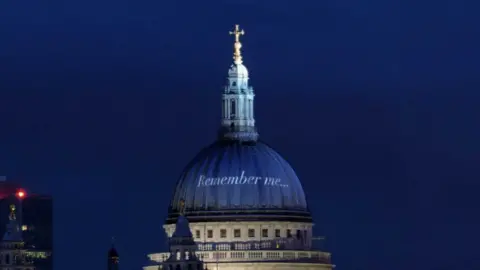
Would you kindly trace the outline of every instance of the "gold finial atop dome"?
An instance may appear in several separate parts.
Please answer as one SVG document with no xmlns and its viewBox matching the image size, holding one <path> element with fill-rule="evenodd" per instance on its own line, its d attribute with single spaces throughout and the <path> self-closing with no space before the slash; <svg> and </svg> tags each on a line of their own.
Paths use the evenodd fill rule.
<svg viewBox="0 0 480 270">
<path fill-rule="evenodd" d="M 234 31 L 230 31 L 229 34 L 235 36 L 234 51 L 234 57 L 233 55 L 234 63 L 237 64 L 241 64 L 242 62 L 241 50 L 242 45 L 240 42 L 240 37 L 241 35 L 245 35 L 245 31 L 244 30 L 240 30 L 239 25 L 235 25 L 235 27 Z"/>
<path fill-rule="evenodd" d="M 185 200 L 181 199 L 180 202 L 179 208 L 181 216 L 182 215 L 184 215 L 185 205 Z"/>
</svg>

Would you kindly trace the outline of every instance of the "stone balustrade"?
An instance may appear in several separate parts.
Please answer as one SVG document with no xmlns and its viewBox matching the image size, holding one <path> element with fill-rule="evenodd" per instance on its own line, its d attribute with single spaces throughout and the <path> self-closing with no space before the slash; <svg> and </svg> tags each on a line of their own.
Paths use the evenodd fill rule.
<svg viewBox="0 0 480 270">
<path fill-rule="evenodd" d="M 331 264 L 330 253 L 320 251 L 288 250 L 240 250 L 222 251 L 218 250 L 216 251 L 197 251 L 196 253 L 198 257 L 207 263 L 224 262 L 246 262 L 259 261 L 266 262 L 270 261 L 299 262 L 309 262 L 316 263 Z M 170 253 L 157 253 L 148 255 L 151 260 L 160 263 L 164 261 L 169 257 Z"/>
</svg>

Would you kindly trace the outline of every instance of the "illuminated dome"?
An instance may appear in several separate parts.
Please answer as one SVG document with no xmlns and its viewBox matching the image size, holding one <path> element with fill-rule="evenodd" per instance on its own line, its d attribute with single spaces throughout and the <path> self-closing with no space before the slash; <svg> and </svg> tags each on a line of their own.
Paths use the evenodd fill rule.
<svg viewBox="0 0 480 270">
<path fill-rule="evenodd" d="M 190 221 L 214 220 L 292 220 L 311 221 L 303 189 L 299 180 L 291 166 L 277 152 L 267 145 L 261 142 L 242 142 L 230 140 L 219 140 L 201 151 L 187 166 L 178 181 L 173 199 L 170 205 L 168 223 L 174 223 L 179 214 L 183 199 L 185 203 L 185 213 Z"/>
<path fill-rule="evenodd" d="M 168 216 L 163 227 L 170 244 L 170 252 L 148 254 L 149 259 L 154 263 L 144 267 L 144 270 L 201 268 L 206 269 L 227 270 L 246 269 L 267 270 L 278 269 L 331 270 L 336 266 L 331 264 L 330 253 L 314 249 L 312 241 L 318 239 L 313 232 L 313 223 L 302 186 L 295 172 L 288 162 L 270 146 L 259 140 L 254 113 L 255 92 L 249 82 L 249 72 L 242 59 L 240 37 L 246 33 L 237 26 L 229 33 L 235 37 L 233 61 L 229 68 L 226 84 L 221 95 L 221 120 L 217 140 L 200 151 L 186 166 L 177 181 L 168 211 Z"/>
<path fill-rule="evenodd" d="M 258 221 L 262 220 L 275 221 L 286 221 L 311 222 L 311 217 L 307 205 L 304 192 L 299 180 L 291 166 L 277 152 L 267 145 L 259 141 L 254 119 L 254 101 L 255 93 L 249 83 L 249 73 L 243 62 L 240 49 L 242 46 L 238 38 L 245 33 L 239 30 L 237 25 L 235 31 L 230 33 L 235 36 L 233 61 L 228 72 L 227 83 L 222 94 L 222 117 L 218 140 L 204 149 L 187 165 L 178 181 L 173 198 L 170 205 L 167 224 L 174 224 L 182 211 L 191 222 L 218 221 Z"/>
</svg>

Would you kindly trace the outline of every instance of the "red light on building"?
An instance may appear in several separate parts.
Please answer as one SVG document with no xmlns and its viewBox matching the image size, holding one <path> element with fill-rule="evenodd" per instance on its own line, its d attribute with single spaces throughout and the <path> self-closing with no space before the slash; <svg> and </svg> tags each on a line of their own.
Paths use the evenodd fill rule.
<svg viewBox="0 0 480 270">
<path fill-rule="evenodd" d="M 19 190 L 21 191 L 18 191 L 16 195 L 17 195 L 17 197 L 21 199 L 25 197 L 26 195 L 26 194 L 23 190 Z"/>
</svg>

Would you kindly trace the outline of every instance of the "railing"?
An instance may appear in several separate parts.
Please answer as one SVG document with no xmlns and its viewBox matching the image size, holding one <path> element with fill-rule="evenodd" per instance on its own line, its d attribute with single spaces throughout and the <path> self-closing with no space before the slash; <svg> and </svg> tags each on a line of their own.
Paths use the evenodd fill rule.
<svg viewBox="0 0 480 270">
<path fill-rule="evenodd" d="M 250 250 L 246 251 L 197 251 L 196 254 L 200 259 L 207 263 L 226 262 L 238 262 L 261 261 L 266 262 L 270 261 L 285 262 L 302 262 L 327 264 L 331 264 L 330 253 L 318 251 L 304 251 L 282 250 L 259 250 L 257 251 Z M 160 263 L 168 259 L 171 253 L 157 253 L 149 255 L 150 260 Z"/>
<path fill-rule="evenodd" d="M 294 250 L 301 251 L 299 250 L 311 251 L 311 241 L 305 240 L 301 238 L 291 237 L 282 237 L 284 238 L 279 238 L 264 240 L 243 241 L 227 242 L 196 242 L 198 251 L 210 251 L 215 250 L 219 251 L 242 250 L 240 251 L 251 250 Z"/>
</svg>

